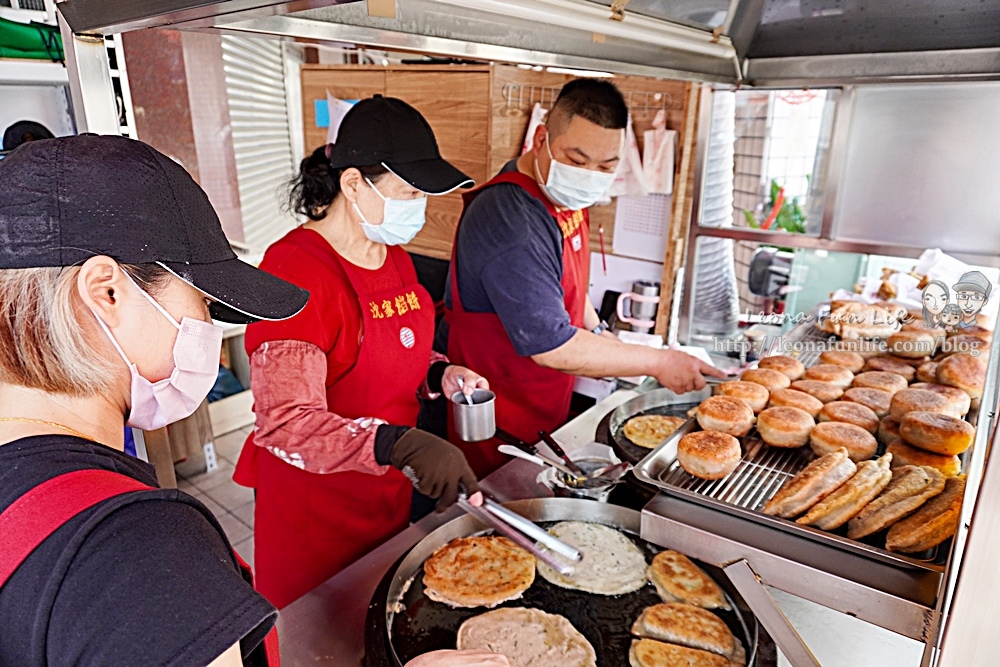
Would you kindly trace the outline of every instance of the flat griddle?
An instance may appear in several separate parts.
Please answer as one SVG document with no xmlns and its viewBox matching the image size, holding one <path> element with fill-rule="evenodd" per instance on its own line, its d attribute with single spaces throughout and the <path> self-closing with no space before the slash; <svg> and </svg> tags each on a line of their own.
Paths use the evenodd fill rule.
<svg viewBox="0 0 1000 667">
<path fill-rule="evenodd" d="M 418 543 L 386 576 L 375 595 L 366 625 L 366 663 L 371 667 L 399 667 L 412 658 L 428 651 L 455 647 L 458 628 L 466 619 L 485 613 L 488 609 L 453 609 L 425 597 L 422 578 L 422 563 L 438 548 L 456 537 L 489 533 L 474 517 L 464 516 L 445 524 Z M 627 667 L 631 625 L 645 607 L 662 602 L 651 583 L 634 593 L 611 597 L 560 588 L 537 576 L 535 581 L 521 599 L 505 603 L 499 607 L 530 607 L 565 616 L 594 646 L 600 667 Z M 508 507 L 546 527 L 560 521 L 571 520 L 597 522 L 621 530 L 634 541 L 650 560 L 661 548 L 638 537 L 640 512 L 589 500 L 549 498 L 508 503 Z M 700 564 L 726 592 L 733 611 L 715 610 L 745 646 L 749 665 L 754 665 L 757 645 L 757 622 L 722 571 L 709 565 Z"/>
</svg>

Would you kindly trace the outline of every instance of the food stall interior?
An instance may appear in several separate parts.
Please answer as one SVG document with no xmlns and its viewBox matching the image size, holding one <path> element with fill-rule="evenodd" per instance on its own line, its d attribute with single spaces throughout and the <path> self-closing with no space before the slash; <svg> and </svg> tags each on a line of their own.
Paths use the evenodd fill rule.
<svg viewBox="0 0 1000 667">
<path fill-rule="evenodd" d="M 995 278 L 1000 261 L 1000 192 L 991 181 L 1000 170 L 1000 135 L 994 113 L 1000 101 L 1000 1 L 808 0 L 710 0 L 602 2 L 579 0 L 370 0 L 363 2 L 236 0 L 158 0 L 154 2 L 67 0 L 59 4 L 75 111 L 80 130 L 117 132 L 102 35 L 157 27 L 346 44 L 459 59 L 483 66 L 496 63 L 672 80 L 683 98 L 676 185 L 655 332 L 671 341 L 693 343 L 744 338 L 749 310 L 780 305 L 788 312 L 816 313 L 831 291 L 878 278 L 884 269 L 906 273 L 927 249 L 940 249 Z M 723 503 L 704 487 L 679 489 L 647 458 L 636 472 L 658 482 L 635 530 L 643 540 L 685 553 L 725 574 L 731 587 L 795 666 L 819 664 L 767 589 L 785 591 L 925 643 L 921 665 L 977 664 L 977 637 L 994 597 L 991 536 L 1000 508 L 976 501 L 999 497 L 1000 473 L 989 469 L 1000 356 L 990 355 L 974 444 L 965 457 L 966 489 L 958 534 L 924 559 L 904 557 L 810 529 L 793 530 L 748 516 L 759 499 Z M 780 105 L 812 142 L 801 154 L 787 155 L 777 188 L 808 203 L 797 219 L 769 220 L 775 201 L 741 198 L 741 174 L 760 179 L 774 174 L 748 133 L 762 107 L 771 121 Z M 426 535 L 456 513 L 418 524 L 342 575 L 363 576 L 372 586 Z M 602 420 L 606 444 L 612 444 L 624 413 L 657 407 L 652 393 L 612 405 L 601 403 L 578 424 L 592 441 Z M 486 481 L 497 498 L 511 501 L 540 494 L 518 461 Z M 787 341 L 811 335 L 812 326 L 775 320 Z M 289 636 L 316 639 L 317 631 L 288 628 Z M 313 599 L 309 609 L 332 616 L 330 605 Z M 344 578 L 319 591 L 328 595 L 344 588 Z M 761 465 L 773 474 L 784 463 Z"/>
</svg>

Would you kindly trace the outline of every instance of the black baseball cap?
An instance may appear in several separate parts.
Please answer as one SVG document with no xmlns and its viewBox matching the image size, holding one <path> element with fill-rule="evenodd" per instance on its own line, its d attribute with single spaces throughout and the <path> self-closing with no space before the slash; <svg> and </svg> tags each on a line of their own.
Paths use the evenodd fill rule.
<svg viewBox="0 0 1000 667">
<path fill-rule="evenodd" d="M 9 151 L 21 145 L 30 141 L 54 138 L 52 132 L 42 124 L 28 120 L 23 120 L 15 123 L 10 126 L 4 131 L 3 140 L 3 150 Z"/>
<path fill-rule="evenodd" d="M 469 188 L 475 181 L 441 157 L 433 131 L 419 111 L 400 99 L 376 95 L 358 102 L 345 115 L 338 130 L 337 142 L 328 147 L 328 155 L 332 168 L 345 168 L 380 164 L 417 189 L 432 195 L 446 194 L 460 187 Z"/>
<path fill-rule="evenodd" d="M 143 142 L 117 136 L 80 135 L 24 143 L 0 163 L 0 269 L 73 266 L 97 255 L 106 255 L 126 265 L 156 263 L 216 301 L 209 308 L 214 319 L 237 324 L 290 318 L 306 305 L 308 292 L 239 260 L 229 245 L 218 217 L 204 191 L 180 165 Z"/>
</svg>

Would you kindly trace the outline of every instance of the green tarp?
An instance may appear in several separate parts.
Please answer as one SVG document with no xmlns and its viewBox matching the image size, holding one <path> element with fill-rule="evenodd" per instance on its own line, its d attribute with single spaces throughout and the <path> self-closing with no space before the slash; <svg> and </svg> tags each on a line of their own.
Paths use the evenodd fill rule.
<svg viewBox="0 0 1000 667">
<path fill-rule="evenodd" d="M 61 36 L 57 27 L 36 23 L 24 24 L 0 18 L 0 57 L 7 58 L 22 58 L 57 61 L 63 61 L 64 57 Z"/>
</svg>

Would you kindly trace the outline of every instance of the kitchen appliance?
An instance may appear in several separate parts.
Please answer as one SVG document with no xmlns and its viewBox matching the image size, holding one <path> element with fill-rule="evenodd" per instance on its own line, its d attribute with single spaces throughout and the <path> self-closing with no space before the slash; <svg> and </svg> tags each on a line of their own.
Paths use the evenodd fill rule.
<svg viewBox="0 0 1000 667">
<path fill-rule="evenodd" d="M 416 655 L 439 648 L 454 648 L 456 631 L 464 620 L 482 613 L 487 609 L 452 609 L 428 599 L 423 592 L 422 564 L 436 550 L 456 538 L 483 533 L 485 526 L 470 516 L 463 516 L 440 527 L 417 544 L 387 573 L 372 600 L 366 622 L 366 667 L 398 667 Z M 626 667 L 631 639 L 629 629 L 644 607 L 661 602 L 651 584 L 633 593 L 619 596 L 600 596 L 557 587 L 537 576 L 535 581 L 522 598 L 502 605 L 532 607 L 563 615 L 590 640 L 598 654 L 598 664 L 608 667 Z M 639 538 L 640 515 L 637 511 L 607 504 L 575 499 L 552 498 L 511 502 L 506 507 L 541 525 L 567 520 L 595 522 L 623 531 L 640 547 L 649 559 L 663 548 Z M 716 611 L 745 646 L 748 667 L 756 664 L 758 632 L 756 620 L 718 568 L 707 566 L 706 570 L 726 592 L 733 611 Z"/>
<path fill-rule="evenodd" d="M 654 328 L 655 324 L 657 309 L 660 299 L 660 290 L 661 286 L 659 282 L 641 280 L 633 283 L 631 292 L 626 292 L 619 295 L 616 308 L 616 312 L 618 321 L 630 324 L 632 331 L 640 333 L 648 333 Z"/>
</svg>

